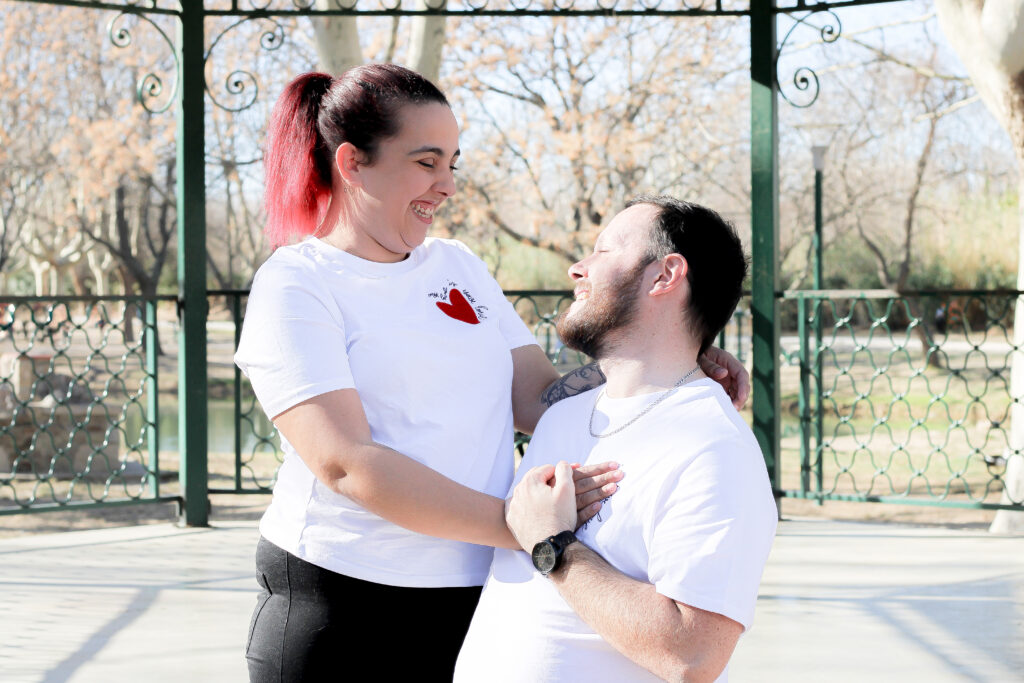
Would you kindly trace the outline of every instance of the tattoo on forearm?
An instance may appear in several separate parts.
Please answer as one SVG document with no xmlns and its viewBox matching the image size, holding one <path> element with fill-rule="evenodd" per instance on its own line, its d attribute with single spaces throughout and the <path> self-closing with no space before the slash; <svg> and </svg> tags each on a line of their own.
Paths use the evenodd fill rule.
<svg viewBox="0 0 1024 683">
<path fill-rule="evenodd" d="M 563 399 L 592 389 L 606 382 L 606 378 L 595 361 L 568 373 L 555 382 L 542 393 L 541 400 L 548 407 Z"/>
</svg>

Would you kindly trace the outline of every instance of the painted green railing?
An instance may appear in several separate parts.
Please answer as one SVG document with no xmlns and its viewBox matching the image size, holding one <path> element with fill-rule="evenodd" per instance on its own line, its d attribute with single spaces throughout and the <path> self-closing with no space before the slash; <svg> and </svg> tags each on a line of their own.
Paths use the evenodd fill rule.
<svg viewBox="0 0 1024 683">
<path fill-rule="evenodd" d="M 248 381 L 232 361 L 230 382 L 232 410 L 233 450 L 229 453 L 212 451 L 209 460 L 211 493 L 227 493 L 250 494 L 269 493 L 273 487 L 277 471 L 283 457 L 277 432 L 265 418 Z M 211 306 L 211 321 L 216 317 L 214 313 L 220 309 L 227 324 L 220 334 L 231 334 L 231 352 L 237 348 L 241 333 L 248 290 L 213 290 L 208 292 Z M 217 333 L 216 322 L 209 322 L 207 335 L 212 339 Z M 218 339 L 221 345 L 225 339 Z"/>
<path fill-rule="evenodd" d="M 1020 403 L 1011 386 L 1011 365 L 1019 353 L 1013 339 L 1013 309 L 1019 292 L 946 291 L 898 295 L 892 292 L 793 291 L 780 297 L 781 359 L 782 469 L 775 489 L 783 497 L 982 508 L 1022 509 L 1024 501 L 1001 499 L 1007 468 L 1024 456 L 1011 447 L 1011 410 Z M 8 297 L 0 306 L 0 514 L 173 501 L 181 503 L 174 403 L 178 360 L 175 297 L 58 297 L 49 299 Z M 210 412 L 231 417 L 215 426 L 231 433 L 210 439 L 208 479 L 210 493 L 268 493 L 281 461 L 278 437 L 231 358 L 240 334 L 247 292 L 243 290 L 209 291 L 210 315 L 207 331 Z M 588 360 L 560 346 L 554 328 L 558 315 L 572 299 L 568 291 L 508 291 L 507 296 L 555 364 L 564 371 Z M 750 315 L 746 299 L 718 343 L 744 361 L 750 357 Z"/>
<path fill-rule="evenodd" d="M 901 294 L 887 291 L 803 291 L 786 293 L 781 303 L 783 318 L 795 317 L 797 335 L 783 335 L 781 346 L 791 370 L 782 374 L 782 418 L 800 426 L 783 439 L 781 495 L 788 497 L 997 509 L 1023 509 L 1024 501 L 1002 497 L 1007 469 L 1024 456 L 1020 449 L 1011 448 L 1011 414 L 1022 398 L 1011 385 L 1011 363 L 1024 364 L 1024 354 L 1013 338 L 1013 309 L 1020 291 L 930 290 Z"/>
<path fill-rule="evenodd" d="M 161 466 L 176 469 L 173 454 L 159 452 L 158 391 L 160 371 L 159 318 L 174 318 L 174 297 L 58 297 L 50 298 L 6 297 L 0 305 L 0 514 L 146 503 L 181 502 L 181 497 L 162 488 Z"/>
</svg>

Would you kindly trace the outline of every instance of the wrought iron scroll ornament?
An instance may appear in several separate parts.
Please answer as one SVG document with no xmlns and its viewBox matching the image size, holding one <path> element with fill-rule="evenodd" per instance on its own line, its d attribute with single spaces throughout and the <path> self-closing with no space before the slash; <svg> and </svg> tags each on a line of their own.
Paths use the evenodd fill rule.
<svg viewBox="0 0 1024 683">
<path fill-rule="evenodd" d="M 804 93 L 806 97 L 796 100 L 791 98 L 782 86 L 783 82 L 778 73 L 780 57 L 787 42 L 798 27 L 805 26 L 819 32 L 822 42 L 827 44 L 836 42 L 840 38 L 842 29 L 841 21 L 836 13 L 831 10 L 817 10 L 800 17 L 789 15 L 795 22 L 780 42 L 777 52 L 775 69 L 779 95 L 792 106 L 799 108 L 807 108 L 814 104 L 820 94 L 820 84 L 818 76 L 812 68 L 805 66 L 798 67 L 794 72 L 792 78 L 793 88 L 800 93 Z M 810 23 L 809 18 L 822 14 L 827 15 L 825 23 L 819 26 Z"/>
<path fill-rule="evenodd" d="M 124 11 L 113 17 L 107 26 L 109 39 L 113 45 L 119 48 L 125 48 L 133 44 L 132 32 L 125 22 L 130 17 L 146 22 L 156 30 L 170 49 L 170 54 L 174 63 L 174 73 L 173 86 L 168 94 L 164 95 L 164 80 L 155 72 L 148 72 L 142 75 L 137 83 L 136 98 L 143 108 L 154 114 L 166 112 L 176 100 L 181 77 L 180 61 L 174 43 L 164 30 L 146 15 L 135 11 Z M 155 7 L 155 0 L 150 0 L 149 5 Z M 138 3 L 143 5 L 148 3 Z"/>
<path fill-rule="evenodd" d="M 220 100 L 207 82 L 206 90 L 213 104 L 223 110 L 235 113 L 250 108 L 259 97 L 259 83 L 256 77 L 251 71 L 236 69 L 228 74 L 224 81 L 224 89 L 227 94 L 237 99 L 241 103 L 232 106 Z M 262 50 L 271 51 L 279 49 L 285 40 L 284 26 L 276 20 L 268 17 L 247 17 L 236 22 L 221 31 L 211 43 L 206 55 L 204 63 L 209 61 L 220 41 L 228 34 L 240 26 L 253 21 L 262 22 L 270 25 L 260 34 L 259 41 Z M 303 0 L 296 0 L 297 6 Z M 259 0 L 254 0 L 255 6 Z"/>
</svg>

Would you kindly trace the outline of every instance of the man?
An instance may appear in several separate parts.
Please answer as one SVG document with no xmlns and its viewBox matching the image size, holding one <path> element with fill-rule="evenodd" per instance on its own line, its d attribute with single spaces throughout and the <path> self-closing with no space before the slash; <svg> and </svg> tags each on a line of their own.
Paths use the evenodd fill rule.
<svg viewBox="0 0 1024 683">
<path fill-rule="evenodd" d="M 747 263 L 735 230 L 710 209 L 665 197 L 639 197 L 612 220 L 599 237 L 593 253 L 569 269 L 575 284 L 575 300 L 558 323 L 564 344 L 593 356 L 608 379 L 605 387 L 562 400 L 547 411 L 536 430 L 507 505 L 507 522 L 525 551 L 498 550 L 457 666 L 456 681 L 561 681 L 726 680 L 726 666 L 740 635 L 751 623 L 760 578 L 774 535 L 777 515 L 762 455 L 751 433 L 720 386 L 703 375 L 696 361 L 728 321 L 740 296 Z M 573 534 L 577 507 L 569 462 L 596 462 L 617 461 L 624 476 L 597 516 Z"/>
</svg>

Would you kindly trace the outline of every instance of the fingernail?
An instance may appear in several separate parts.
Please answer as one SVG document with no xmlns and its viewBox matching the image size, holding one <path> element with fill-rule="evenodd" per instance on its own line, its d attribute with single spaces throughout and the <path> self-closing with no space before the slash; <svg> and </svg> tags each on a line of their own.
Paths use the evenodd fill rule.
<svg viewBox="0 0 1024 683">
<path fill-rule="evenodd" d="M 617 489 L 617 485 L 613 482 L 602 487 L 602 491 L 609 494 L 613 493 Z"/>
</svg>

